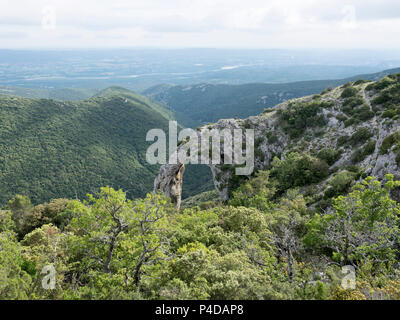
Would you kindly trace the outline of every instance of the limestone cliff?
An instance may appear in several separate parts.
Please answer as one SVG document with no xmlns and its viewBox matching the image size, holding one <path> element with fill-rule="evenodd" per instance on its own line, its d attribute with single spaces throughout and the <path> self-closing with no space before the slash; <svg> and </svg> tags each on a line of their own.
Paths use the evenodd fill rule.
<svg viewBox="0 0 400 320">
<path fill-rule="evenodd" d="M 171 198 L 172 203 L 174 203 L 178 209 L 180 208 L 182 191 L 182 181 L 185 168 L 184 164 L 166 164 L 161 167 L 159 173 L 156 178 L 154 182 L 154 192 L 162 191 L 166 196 Z"/>
<path fill-rule="evenodd" d="M 387 173 L 392 173 L 399 177 L 400 153 L 400 74 L 386 77 L 376 82 L 358 81 L 352 82 L 338 88 L 326 90 L 319 95 L 305 97 L 287 101 L 273 108 L 267 109 L 262 114 L 244 119 L 223 119 L 214 124 L 202 127 L 210 129 L 255 129 L 255 170 L 268 169 L 275 157 L 284 159 L 289 152 L 303 152 L 316 156 L 324 150 L 333 150 L 337 155 L 333 162 L 329 164 L 329 175 L 316 186 L 316 192 L 322 194 L 327 187 L 330 179 L 334 175 L 350 166 L 360 167 L 364 175 L 372 175 L 381 178 Z M 155 185 L 167 195 L 172 195 L 175 203 L 180 203 L 179 195 L 182 182 L 175 176 L 179 171 L 179 166 L 164 165 L 156 179 Z M 235 178 L 233 165 L 210 165 L 216 189 L 223 200 L 228 200 Z"/>
</svg>

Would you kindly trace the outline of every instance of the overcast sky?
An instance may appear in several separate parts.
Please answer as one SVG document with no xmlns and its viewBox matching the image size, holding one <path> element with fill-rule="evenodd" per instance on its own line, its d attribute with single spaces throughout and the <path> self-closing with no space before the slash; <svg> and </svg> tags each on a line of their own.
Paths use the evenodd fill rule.
<svg viewBox="0 0 400 320">
<path fill-rule="evenodd" d="M 226 0 L 44 0 L 0 0 L 0 48 L 52 48 L 127 47 L 149 46 L 156 47 L 214 47 L 237 48 L 381 48 L 400 48 L 400 0 Z"/>
</svg>

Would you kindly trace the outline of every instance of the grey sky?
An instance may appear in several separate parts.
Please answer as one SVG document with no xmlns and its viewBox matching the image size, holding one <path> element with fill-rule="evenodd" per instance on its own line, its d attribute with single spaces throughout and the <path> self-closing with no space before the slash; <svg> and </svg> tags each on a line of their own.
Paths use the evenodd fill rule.
<svg viewBox="0 0 400 320">
<path fill-rule="evenodd" d="M 377 49 L 400 48 L 400 0 L 219 0 L 66 0 L 0 0 L 0 48 L 64 48 L 87 47 L 129 47 L 142 46 L 165 47 L 227 47 L 250 48 L 370 48 Z"/>
</svg>

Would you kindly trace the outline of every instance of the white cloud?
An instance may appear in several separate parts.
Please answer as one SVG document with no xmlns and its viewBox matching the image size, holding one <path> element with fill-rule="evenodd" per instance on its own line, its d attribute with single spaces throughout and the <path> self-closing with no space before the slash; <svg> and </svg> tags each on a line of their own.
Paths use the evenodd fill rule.
<svg viewBox="0 0 400 320">
<path fill-rule="evenodd" d="M 400 22 L 400 2 L 396 0 L 249 0 L 116 0 L 111 1 L 99 0 L 40 0 L 36 1 L 24 0 L 0 0 L 0 47 L 96 47 L 113 46 L 124 47 L 128 46 L 211 47 L 349 47 L 387 48 L 399 47 L 398 34 Z M 56 15 L 56 28 L 42 28 L 43 10 L 46 6 L 54 8 Z"/>
</svg>

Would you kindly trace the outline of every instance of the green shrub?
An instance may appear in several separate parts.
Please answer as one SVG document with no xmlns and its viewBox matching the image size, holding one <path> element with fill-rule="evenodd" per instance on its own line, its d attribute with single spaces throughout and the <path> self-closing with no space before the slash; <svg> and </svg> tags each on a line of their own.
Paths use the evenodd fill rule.
<svg viewBox="0 0 400 320">
<path fill-rule="evenodd" d="M 362 121 L 366 121 L 372 119 L 375 115 L 376 114 L 372 111 L 370 109 L 367 105 L 363 105 L 362 107 L 357 109 L 356 118 Z"/>
<path fill-rule="evenodd" d="M 375 150 L 376 145 L 376 141 L 374 140 L 370 140 L 365 146 L 361 148 L 356 150 L 353 154 L 352 159 L 353 163 L 358 163 L 364 160 L 368 155 L 372 154 Z"/>
<path fill-rule="evenodd" d="M 354 124 L 360 123 L 359 122 L 359 120 L 354 117 L 352 118 L 347 119 L 344 123 L 345 127 L 348 127 Z"/>
<path fill-rule="evenodd" d="M 286 133 L 287 133 L 293 138 L 298 137 L 309 127 L 322 126 L 326 124 L 326 120 L 324 116 L 318 114 L 322 108 L 327 108 L 331 106 L 331 103 L 317 101 L 307 102 L 308 103 L 300 102 L 290 103 L 286 109 L 280 111 L 281 119 L 287 124 L 283 126 Z"/>
<path fill-rule="evenodd" d="M 364 152 L 366 155 L 370 155 L 370 154 L 374 153 L 376 146 L 376 140 L 370 140 L 364 148 Z"/>
<path fill-rule="evenodd" d="M 358 85 L 363 84 L 369 82 L 367 80 L 361 79 L 359 81 L 358 79 L 355 83 L 354 81 L 354 85 Z"/>
<path fill-rule="evenodd" d="M 359 91 L 356 88 L 352 87 L 348 86 L 350 87 L 346 87 L 343 91 L 341 95 L 342 98 L 346 98 L 353 97 L 357 95 Z"/>
<path fill-rule="evenodd" d="M 357 106 L 362 105 L 364 103 L 364 99 L 360 96 L 359 95 L 352 97 L 348 98 L 343 102 L 343 106 L 348 106 L 352 109 Z"/>
<path fill-rule="evenodd" d="M 399 113 L 400 109 L 390 109 L 383 112 L 382 117 L 385 118 L 394 118 Z"/>
<path fill-rule="evenodd" d="M 349 136 L 340 136 L 337 140 L 337 146 L 339 147 L 344 145 L 348 143 L 350 138 Z"/>
<path fill-rule="evenodd" d="M 375 105 L 381 105 L 386 109 L 390 109 L 399 105 L 400 103 L 400 84 L 396 84 L 384 90 L 376 97 L 371 102 Z"/>
<path fill-rule="evenodd" d="M 272 133 L 273 132 L 269 132 L 267 133 L 268 143 L 274 143 L 278 141 L 278 136 Z"/>
<path fill-rule="evenodd" d="M 383 141 L 380 147 L 380 154 L 387 154 L 390 149 L 394 146 L 400 147 L 400 131 L 398 131 L 386 137 Z"/>
<path fill-rule="evenodd" d="M 365 159 L 365 155 L 363 153 L 361 149 L 356 149 L 353 154 L 352 157 L 352 162 L 354 163 L 358 163 L 364 160 Z"/>
<path fill-rule="evenodd" d="M 366 142 L 367 140 L 373 136 L 372 132 L 370 132 L 370 130 L 364 127 L 363 127 L 359 129 L 351 136 L 350 141 L 350 142 L 353 146 L 359 144 Z"/>
<path fill-rule="evenodd" d="M 355 179 L 356 175 L 354 172 L 347 171 L 345 170 L 346 171 L 341 171 L 335 175 L 330 179 L 328 183 L 329 187 L 325 192 L 324 197 L 326 199 L 328 198 L 332 198 L 342 194 L 346 193 Z"/>
<path fill-rule="evenodd" d="M 301 154 L 294 152 L 288 154 L 284 160 L 282 160 L 275 158 L 272 165 L 271 175 L 278 181 L 280 190 L 284 190 L 295 187 L 319 182 L 329 174 L 329 165 L 324 161 L 316 158 L 304 153 Z"/>
<path fill-rule="evenodd" d="M 373 90 L 382 90 L 388 87 L 393 84 L 394 84 L 394 80 L 389 77 L 386 77 L 374 83 L 372 83 L 366 87 L 366 90 L 370 91 Z"/>
<path fill-rule="evenodd" d="M 319 160 L 324 160 L 329 166 L 333 165 L 340 157 L 340 152 L 339 150 L 335 150 L 328 148 L 324 148 L 318 153 L 317 158 L 321 159 Z"/>
<path fill-rule="evenodd" d="M 336 114 L 336 119 L 340 120 L 338 121 L 343 121 L 347 120 L 347 116 L 342 113 L 341 113 L 337 115 Z"/>
<path fill-rule="evenodd" d="M 333 90 L 331 87 L 329 87 L 327 88 L 321 92 L 321 95 L 323 95 Z"/>
<path fill-rule="evenodd" d="M 259 147 L 262 143 L 264 140 L 264 138 L 260 137 L 259 137 L 254 140 L 254 144 L 255 148 Z"/>
</svg>

